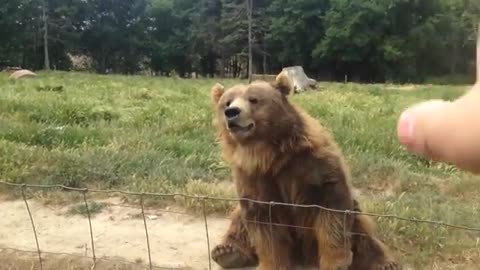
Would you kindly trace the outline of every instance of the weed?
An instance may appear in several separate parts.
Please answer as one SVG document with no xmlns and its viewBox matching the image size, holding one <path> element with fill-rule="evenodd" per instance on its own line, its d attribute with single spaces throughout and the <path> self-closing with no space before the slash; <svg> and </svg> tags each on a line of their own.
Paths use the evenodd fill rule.
<svg viewBox="0 0 480 270">
<path fill-rule="evenodd" d="M 81 215 L 85 217 L 87 217 L 89 213 L 91 218 L 92 217 L 96 216 L 95 215 L 100 213 L 105 207 L 105 203 L 98 203 L 94 201 L 90 202 L 88 202 L 88 210 L 87 207 L 84 203 L 80 203 L 72 206 L 69 209 L 67 213 L 71 215 Z"/>
</svg>

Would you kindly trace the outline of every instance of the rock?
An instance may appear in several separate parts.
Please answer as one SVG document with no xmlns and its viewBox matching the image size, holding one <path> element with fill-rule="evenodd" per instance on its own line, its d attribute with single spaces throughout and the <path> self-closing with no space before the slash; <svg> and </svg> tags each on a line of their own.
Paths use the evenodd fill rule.
<svg viewBox="0 0 480 270">
<path fill-rule="evenodd" d="M 29 70 L 23 69 L 21 70 L 19 70 L 12 73 L 9 78 L 12 79 L 18 79 L 32 77 L 38 76 L 33 72 Z"/>
</svg>

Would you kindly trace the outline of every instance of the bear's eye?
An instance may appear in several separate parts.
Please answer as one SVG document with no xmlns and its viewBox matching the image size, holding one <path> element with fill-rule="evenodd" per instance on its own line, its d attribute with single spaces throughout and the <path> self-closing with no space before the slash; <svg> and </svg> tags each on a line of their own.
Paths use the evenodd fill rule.
<svg viewBox="0 0 480 270">
<path fill-rule="evenodd" d="M 229 107 L 231 103 L 231 101 L 230 100 L 226 102 L 226 107 Z"/>
<path fill-rule="evenodd" d="M 249 102 L 253 104 L 257 104 L 258 103 L 258 99 L 256 98 L 250 97 L 249 100 Z"/>
</svg>

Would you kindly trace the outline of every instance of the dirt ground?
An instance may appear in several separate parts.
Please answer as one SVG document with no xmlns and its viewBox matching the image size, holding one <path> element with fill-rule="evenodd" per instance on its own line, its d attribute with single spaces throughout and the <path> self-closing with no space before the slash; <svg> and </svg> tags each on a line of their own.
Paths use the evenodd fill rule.
<svg viewBox="0 0 480 270">
<path fill-rule="evenodd" d="M 147 220 L 153 265 L 161 269 L 208 269 L 208 251 L 206 233 L 203 217 L 196 217 L 189 215 L 165 212 L 165 209 L 146 209 Z M 35 223 L 43 260 L 43 270 L 52 269 L 91 269 L 92 259 L 87 258 L 92 256 L 88 220 L 84 216 L 67 214 L 69 206 L 47 206 L 29 199 L 29 203 Z M 110 199 L 109 204 L 103 211 L 92 218 L 96 258 L 108 257 L 109 261 L 99 261 L 94 269 L 147 269 L 148 263 L 148 256 L 144 225 L 140 209 L 118 204 Z M 0 201 L 0 270 L 7 269 L 39 269 L 37 253 L 17 251 L 37 251 L 31 224 L 23 200 Z M 209 217 L 208 222 L 210 248 L 219 241 L 229 224 L 229 220 Z M 213 261 L 211 269 L 219 269 Z M 121 263 L 121 260 L 136 263 Z M 48 253 L 62 253 L 54 255 Z"/>
<path fill-rule="evenodd" d="M 40 268 L 32 226 L 23 200 L 0 200 L 0 270 L 92 270 L 93 262 L 88 220 L 85 216 L 68 214 L 71 205 L 58 206 L 46 205 L 34 200 L 28 201 L 35 223 L 40 247 L 42 254 L 43 269 Z M 161 208 L 145 209 L 149 233 L 153 269 L 168 269 L 201 270 L 209 269 L 209 252 L 203 216 L 195 216 L 179 209 Z M 119 198 L 111 198 L 97 201 L 105 203 L 106 207 L 99 213 L 92 217 L 92 224 L 97 261 L 94 270 L 141 270 L 148 269 L 148 254 L 143 220 L 140 208 L 123 204 Z M 207 217 L 210 248 L 219 243 L 229 224 L 229 220 L 225 218 Z M 429 269 L 478 269 L 478 266 L 449 264 L 430 266 Z M 211 260 L 212 270 L 222 269 Z M 405 266 L 405 270 L 412 270 L 412 268 Z"/>
</svg>

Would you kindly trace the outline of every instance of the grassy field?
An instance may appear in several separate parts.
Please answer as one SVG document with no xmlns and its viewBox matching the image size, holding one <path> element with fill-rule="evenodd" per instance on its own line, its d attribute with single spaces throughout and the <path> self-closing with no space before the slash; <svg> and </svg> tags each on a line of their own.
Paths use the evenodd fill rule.
<svg viewBox="0 0 480 270">
<path fill-rule="evenodd" d="M 18 183 L 62 184 L 74 187 L 112 188 L 135 191 L 156 192 L 183 192 L 191 194 L 230 197 L 235 196 L 230 185 L 219 185 L 217 181 L 229 180 L 229 172 L 220 158 L 212 130 L 209 91 L 215 80 L 185 80 L 169 78 L 110 76 L 55 72 L 51 73 L 40 73 L 38 78 L 16 82 L 8 80 L 7 74 L 0 74 L 0 180 Z M 444 164 L 432 164 L 408 154 L 398 143 L 395 136 L 396 121 L 402 109 L 415 102 L 431 98 L 453 99 L 465 92 L 466 86 L 413 86 L 322 83 L 322 91 L 293 96 L 292 101 L 301 105 L 330 129 L 347 156 L 352 172 L 354 185 L 360 190 L 362 207 L 368 212 L 393 214 L 411 218 L 441 220 L 445 222 L 476 227 L 480 225 L 480 180 Z M 377 219 L 382 237 L 407 261 L 433 269 L 451 269 L 456 264 L 462 270 L 480 263 L 479 233 L 458 231 L 444 227 L 383 218 Z M 230 203 L 208 202 L 208 211 L 226 213 Z M 198 202 L 177 198 L 174 202 L 193 210 L 198 209 Z M 36 194 L 46 200 L 59 200 L 57 196 L 46 193 Z M 222 80 L 226 86 L 236 84 L 236 80 Z M 58 86 L 63 86 L 63 91 L 47 91 Z M 437 268 L 433 266 L 439 261 L 444 266 Z"/>
</svg>

